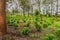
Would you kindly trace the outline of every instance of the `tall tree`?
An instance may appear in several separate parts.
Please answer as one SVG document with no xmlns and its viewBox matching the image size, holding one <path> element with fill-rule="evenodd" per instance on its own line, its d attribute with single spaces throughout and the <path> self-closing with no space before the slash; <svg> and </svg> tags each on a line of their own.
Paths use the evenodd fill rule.
<svg viewBox="0 0 60 40">
<path fill-rule="evenodd" d="M 33 0 L 31 0 L 30 9 L 31 7 L 31 13 L 33 13 L 33 6 L 37 3 L 33 3 Z"/>
<path fill-rule="evenodd" d="M 26 6 L 25 7 L 28 13 L 28 17 L 29 16 L 30 6 L 31 5 L 30 2 L 31 4 L 30 0 L 27 0 L 26 2 Z"/>
<path fill-rule="evenodd" d="M 6 4 L 6 0 L 0 0 L 0 27 L 2 34 L 2 35 L 6 35 L 7 31 L 6 20 L 6 14 L 5 10 L 6 6 L 5 8 Z"/>
<path fill-rule="evenodd" d="M 41 7 L 41 0 L 35 0 L 38 5 L 39 9 L 39 12 L 41 10 L 40 5 Z"/>
<path fill-rule="evenodd" d="M 46 11 L 47 15 L 50 8 L 48 8 L 51 3 L 51 15 L 52 13 L 52 0 L 44 0 L 43 3 L 43 4 L 46 8 Z"/>
<path fill-rule="evenodd" d="M 52 10 L 53 0 L 51 0 L 51 16 L 52 14 Z"/>
<path fill-rule="evenodd" d="M 23 10 L 23 14 L 25 17 L 25 12 L 26 0 L 18 0 L 20 1 L 20 5 Z"/>
<path fill-rule="evenodd" d="M 20 6 L 22 7 L 24 16 L 25 16 L 25 11 L 29 12 L 28 13 L 28 17 L 29 16 L 30 6 L 30 1 L 28 0 L 20 0 Z"/>
<path fill-rule="evenodd" d="M 56 0 L 57 4 L 56 5 L 56 17 L 58 14 L 58 0 Z"/>
</svg>

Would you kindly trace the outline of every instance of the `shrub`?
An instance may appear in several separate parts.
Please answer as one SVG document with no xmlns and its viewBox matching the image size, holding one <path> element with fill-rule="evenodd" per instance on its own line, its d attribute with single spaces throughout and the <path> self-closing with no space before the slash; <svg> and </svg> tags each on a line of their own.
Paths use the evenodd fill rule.
<svg viewBox="0 0 60 40">
<path fill-rule="evenodd" d="M 26 27 L 29 27 L 30 25 L 29 21 L 26 25 Z"/>
<path fill-rule="evenodd" d="M 36 27 L 37 31 L 41 31 L 42 28 L 41 25 L 40 25 L 37 23 L 35 23 L 35 29 Z"/>
<path fill-rule="evenodd" d="M 31 22 L 29 21 L 26 22 L 26 27 L 29 27 Z"/>
<path fill-rule="evenodd" d="M 41 24 L 43 24 L 42 20 L 40 23 Z"/>
<path fill-rule="evenodd" d="M 47 22 L 46 24 L 45 22 L 43 25 L 43 28 L 47 28 L 48 26 Z"/>
<path fill-rule="evenodd" d="M 55 35 L 59 37 L 60 37 L 60 29 L 58 29 L 55 31 Z"/>
<path fill-rule="evenodd" d="M 14 29 L 17 29 L 18 25 L 17 23 L 13 23 L 12 26 L 13 24 Z"/>
<path fill-rule="evenodd" d="M 56 37 L 52 34 L 47 34 L 49 35 L 46 35 L 44 40 L 54 40 L 55 38 Z"/>
<path fill-rule="evenodd" d="M 48 23 L 48 25 L 51 25 L 53 23 Z"/>
<path fill-rule="evenodd" d="M 22 36 L 23 35 L 27 35 L 29 33 L 30 29 L 27 27 L 25 27 L 21 29 Z"/>
<path fill-rule="evenodd" d="M 39 10 L 35 10 L 35 16 L 39 15 L 40 14 Z"/>
<path fill-rule="evenodd" d="M 14 16 L 11 16 L 11 15 L 7 17 L 7 24 L 8 24 L 12 25 L 15 21 L 15 20 Z"/>
</svg>

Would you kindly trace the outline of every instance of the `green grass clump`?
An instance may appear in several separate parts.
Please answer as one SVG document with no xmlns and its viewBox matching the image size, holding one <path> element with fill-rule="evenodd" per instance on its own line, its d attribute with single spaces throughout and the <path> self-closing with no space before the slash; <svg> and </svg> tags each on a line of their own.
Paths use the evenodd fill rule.
<svg viewBox="0 0 60 40">
<path fill-rule="evenodd" d="M 59 37 L 60 37 L 60 29 L 58 29 L 55 31 L 55 35 Z"/>
<path fill-rule="evenodd" d="M 45 22 L 43 25 L 43 28 L 47 28 L 48 26 L 47 22 L 46 24 Z"/>
<path fill-rule="evenodd" d="M 47 34 L 44 39 L 45 40 L 54 40 L 55 38 L 56 37 L 52 34 Z"/>
<path fill-rule="evenodd" d="M 11 25 L 15 28 L 13 29 L 17 29 L 18 25 L 17 23 L 14 23 Z"/>
<path fill-rule="evenodd" d="M 42 29 L 41 25 L 40 25 L 37 23 L 35 23 L 35 29 L 36 27 L 37 31 L 41 31 Z"/>
<path fill-rule="evenodd" d="M 25 27 L 21 29 L 21 34 L 23 35 L 27 35 L 29 33 L 30 29 L 27 27 Z"/>
<path fill-rule="evenodd" d="M 26 27 L 29 27 L 31 22 L 29 21 L 31 20 L 28 20 L 24 23 L 26 23 Z"/>
</svg>

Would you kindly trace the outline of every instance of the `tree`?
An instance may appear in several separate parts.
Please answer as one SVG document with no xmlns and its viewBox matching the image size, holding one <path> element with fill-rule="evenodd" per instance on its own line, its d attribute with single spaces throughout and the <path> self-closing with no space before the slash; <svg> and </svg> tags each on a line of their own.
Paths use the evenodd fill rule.
<svg viewBox="0 0 60 40">
<path fill-rule="evenodd" d="M 45 4 L 46 10 L 47 15 L 49 12 L 48 12 L 50 8 L 48 8 L 51 3 L 51 13 L 50 17 L 52 14 L 52 4 L 53 4 L 52 0 L 44 0 L 43 3 L 44 6 Z"/>
<path fill-rule="evenodd" d="M 31 3 L 30 5 L 30 0 L 28 0 L 26 1 L 26 5 L 25 8 L 27 9 L 25 9 L 28 13 L 28 18 L 29 16 L 30 7 Z"/>
<path fill-rule="evenodd" d="M 39 12 L 41 10 L 40 5 L 41 7 L 41 0 L 35 0 L 37 3 L 39 8 Z"/>
<path fill-rule="evenodd" d="M 52 10 L 53 0 L 51 0 L 51 16 L 52 14 Z"/>
<path fill-rule="evenodd" d="M 28 0 L 18 0 L 20 1 L 20 5 L 23 10 L 23 14 L 25 17 L 25 11 L 26 1 Z"/>
<path fill-rule="evenodd" d="M 31 13 L 33 13 L 33 6 L 37 3 L 33 3 L 32 4 L 33 0 L 30 0 L 32 1 L 30 5 Z"/>
<path fill-rule="evenodd" d="M 20 2 L 20 6 L 22 7 L 24 16 L 25 16 L 25 11 L 29 12 L 28 13 L 28 17 L 29 16 L 30 6 L 30 1 L 28 0 L 19 0 Z"/>
<path fill-rule="evenodd" d="M 56 14 L 55 14 L 57 17 L 58 13 L 58 0 L 56 0 L 57 4 L 56 5 Z"/>
<path fill-rule="evenodd" d="M 2 34 L 2 35 L 6 35 L 7 34 L 7 30 L 6 21 L 6 14 L 5 10 L 6 6 L 5 8 L 6 4 L 6 0 L 0 0 L 0 27 Z"/>
</svg>

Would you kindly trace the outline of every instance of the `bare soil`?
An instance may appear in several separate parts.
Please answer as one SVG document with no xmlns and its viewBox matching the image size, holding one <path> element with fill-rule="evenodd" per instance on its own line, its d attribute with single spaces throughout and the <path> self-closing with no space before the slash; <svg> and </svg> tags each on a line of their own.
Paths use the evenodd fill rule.
<svg viewBox="0 0 60 40">
<path fill-rule="evenodd" d="M 40 32 L 36 31 L 33 27 L 32 29 L 32 26 L 30 26 L 31 30 L 29 34 L 25 36 L 23 35 L 21 35 L 20 30 L 22 28 L 23 28 L 23 26 L 21 27 L 19 26 L 16 30 L 12 27 L 14 26 L 11 26 L 7 25 L 7 35 L 5 35 L 1 37 L 0 36 L 0 40 L 43 40 L 43 39 L 36 37 L 30 37 L 31 34 L 36 34 L 41 36 L 42 37 L 46 35 L 46 30 L 46 29 L 44 29 Z M 55 30 L 52 28 L 51 28 L 47 29 L 47 30 L 51 30 L 50 32 L 50 34 L 52 30 L 53 32 Z"/>
</svg>

